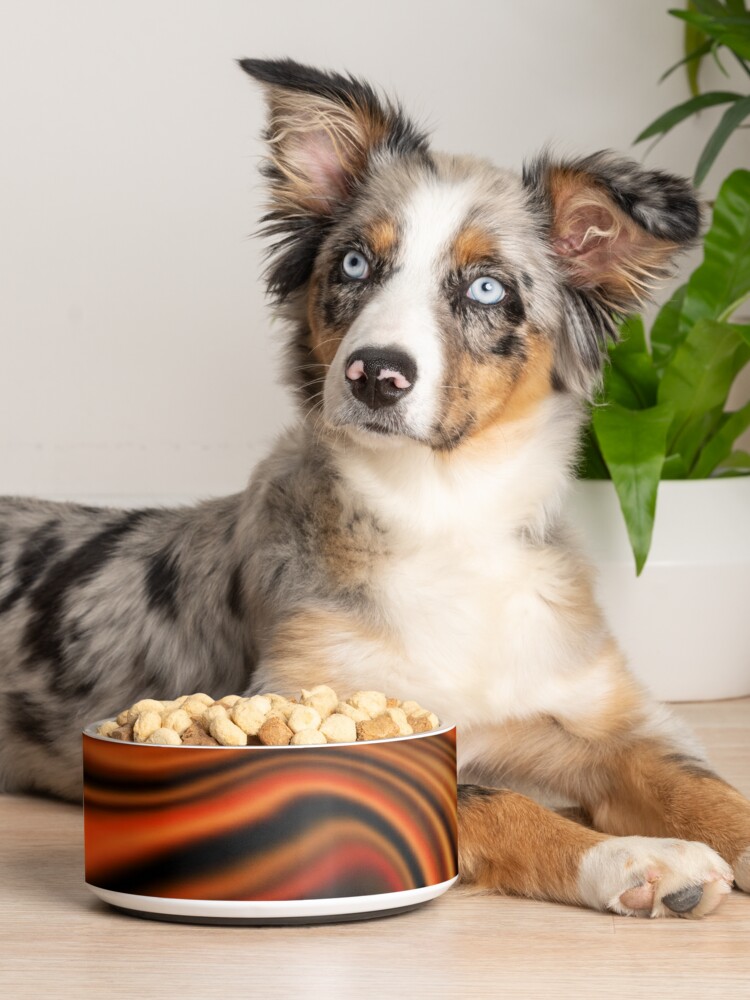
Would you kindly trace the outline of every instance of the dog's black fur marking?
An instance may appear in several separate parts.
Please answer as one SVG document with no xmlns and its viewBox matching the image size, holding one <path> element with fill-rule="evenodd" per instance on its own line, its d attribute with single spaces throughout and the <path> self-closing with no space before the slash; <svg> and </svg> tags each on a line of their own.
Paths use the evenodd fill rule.
<svg viewBox="0 0 750 1000">
<path fill-rule="evenodd" d="M 491 798 L 505 794 L 507 789 L 494 788 L 467 783 L 458 785 L 458 802 L 467 802 L 472 799 L 481 798 Z"/>
<path fill-rule="evenodd" d="M 92 536 L 70 554 L 53 563 L 44 579 L 33 592 L 31 600 L 33 612 L 29 620 L 25 635 L 25 643 L 30 652 L 30 662 L 42 660 L 49 663 L 58 671 L 64 666 L 63 618 L 66 594 L 73 588 L 91 580 L 116 553 L 119 544 L 142 520 L 155 512 L 146 509 L 127 513 L 103 530 Z"/>
<path fill-rule="evenodd" d="M 267 236 L 279 235 L 283 237 L 271 244 L 267 253 L 269 262 L 265 275 L 270 295 L 279 303 L 309 281 L 318 252 L 333 222 L 331 218 L 315 215 L 292 219 L 283 212 L 272 211 L 262 217 L 262 232 Z"/>
<path fill-rule="evenodd" d="M 492 347 L 492 353 L 498 356 L 506 358 L 512 357 L 522 361 L 525 357 L 525 353 L 524 344 L 522 338 L 514 332 L 510 332 L 503 335 Z"/>
<path fill-rule="evenodd" d="M 148 604 L 151 609 L 162 613 L 171 620 L 176 620 L 178 615 L 178 603 L 177 599 L 180 577 L 178 563 L 175 555 L 168 549 L 163 549 L 150 558 L 146 566 L 145 582 Z"/>
<path fill-rule="evenodd" d="M 237 564 L 232 571 L 230 575 L 227 591 L 227 605 L 233 617 L 239 620 L 244 620 L 246 608 L 243 585 L 243 568 L 241 564 Z"/>
<path fill-rule="evenodd" d="M 15 692 L 6 700 L 10 710 L 8 717 L 14 733 L 25 741 L 35 743 L 45 747 L 52 747 L 55 742 L 55 735 L 51 732 L 46 720 L 47 711 L 45 705 L 36 701 L 26 692 Z"/>
<path fill-rule="evenodd" d="M 19 556 L 14 568 L 19 581 L 0 603 L 0 614 L 6 613 L 14 607 L 43 574 L 62 547 L 62 540 L 57 532 L 58 522 L 53 518 L 43 524 L 30 535 Z"/>
<path fill-rule="evenodd" d="M 666 755 L 666 760 L 676 765 L 684 772 L 694 777 L 701 777 L 708 778 L 720 781 L 722 780 L 714 771 L 705 766 L 704 762 L 687 754 L 677 753 Z"/>
</svg>

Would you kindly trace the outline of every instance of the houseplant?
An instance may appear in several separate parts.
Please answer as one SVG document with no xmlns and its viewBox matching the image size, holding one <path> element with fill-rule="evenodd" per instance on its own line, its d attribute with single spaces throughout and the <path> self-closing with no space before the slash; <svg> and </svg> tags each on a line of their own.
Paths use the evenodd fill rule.
<svg viewBox="0 0 750 1000">
<path fill-rule="evenodd" d="M 750 634 L 744 624 L 744 594 L 750 592 L 750 534 L 745 530 L 750 504 L 750 454 L 734 445 L 750 424 L 750 402 L 730 413 L 726 402 L 733 382 L 750 359 L 750 326 L 736 315 L 750 295 L 750 170 L 733 171 L 720 187 L 704 242 L 704 260 L 658 312 L 647 337 L 641 316 L 623 322 L 619 343 L 611 345 L 602 390 L 594 403 L 585 435 L 576 510 L 588 537 L 593 531 L 592 554 L 599 566 L 601 596 L 634 667 L 660 697 L 678 699 L 733 696 L 750 693 Z M 722 145 L 750 112 L 750 98 L 731 92 L 699 93 L 696 70 L 706 53 L 726 48 L 750 75 L 750 18 L 742 0 L 695 0 L 686 11 L 669 12 L 686 21 L 686 59 L 694 92 L 693 98 L 659 117 L 638 139 L 661 135 L 696 111 L 718 104 L 729 104 L 698 160 L 696 179 L 705 177 Z M 639 579 L 636 584 L 626 539 L 630 542 Z"/>
</svg>

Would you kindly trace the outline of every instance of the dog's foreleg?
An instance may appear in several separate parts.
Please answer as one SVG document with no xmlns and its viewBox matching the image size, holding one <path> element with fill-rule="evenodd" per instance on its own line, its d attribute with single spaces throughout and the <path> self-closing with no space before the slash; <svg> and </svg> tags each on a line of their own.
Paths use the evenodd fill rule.
<svg viewBox="0 0 750 1000">
<path fill-rule="evenodd" d="M 704 844 L 689 844 L 644 837 L 610 837 L 571 821 L 515 792 L 463 784 L 459 790 L 459 869 L 463 883 L 476 888 L 539 899 L 575 904 L 636 916 L 702 916 L 714 909 L 731 886 L 731 872 L 722 859 Z"/>
</svg>

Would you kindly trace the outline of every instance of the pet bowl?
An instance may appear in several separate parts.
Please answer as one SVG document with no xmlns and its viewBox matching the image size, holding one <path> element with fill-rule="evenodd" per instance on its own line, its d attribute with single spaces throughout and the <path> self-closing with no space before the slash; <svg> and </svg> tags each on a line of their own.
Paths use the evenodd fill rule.
<svg viewBox="0 0 750 1000">
<path fill-rule="evenodd" d="M 161 746 L 116 741 L 97 735 L 98 722 L 83 733 L 85 864 L 87 886 L 106 903 L 144 917 L 202 923 L 240 924 L 305 923 L 369 918 L 408 910 L 445 892 L 457 878 L 456 815 L 456 733 L 452 724 L 411 736 L 345 744 L 271 747 Z"/>
</svg>

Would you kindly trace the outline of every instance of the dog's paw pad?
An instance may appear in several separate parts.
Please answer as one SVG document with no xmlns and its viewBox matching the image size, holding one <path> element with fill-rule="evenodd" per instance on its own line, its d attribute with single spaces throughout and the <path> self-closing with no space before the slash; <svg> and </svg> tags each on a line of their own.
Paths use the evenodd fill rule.
<svg viewBox="0 0 750 1000">
<path fill-rule="evenodd" d="M 590 849 L 582 861 L 579 878 L 579 888 L 584 903 L 599 909 L 608 909 L 624 915 L 659 917 L 669 916 L 698 917 L 709 913 L 719 905 L 722 896 L 731 890 L 732 873 L 725 862 L 709 846 L 695 842 L 639 837 L 613 837 Z"/>
<path fill-rule="evenodd" d="M 655 884 L 651 882 L 646 883 L 626 891 L 620 895 L 619 899 L 622 906 L 628 910 L 639 911 L 651 911 L 653 904 L 655 892 Z"/>
<path fill-rule="evenodd" d="M 696 908 L 701 901 L 704 892 L 702 884 L 701 885 L 690 886 L 663 896 L 662 903 L 673 912 L 680 914 L 688 912 Z"/>
</svg>

